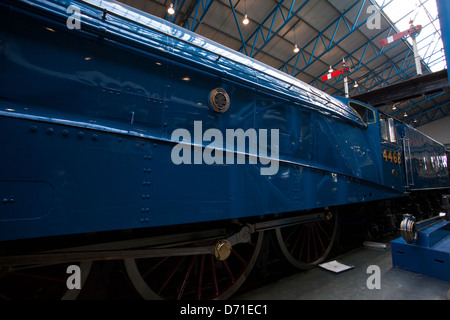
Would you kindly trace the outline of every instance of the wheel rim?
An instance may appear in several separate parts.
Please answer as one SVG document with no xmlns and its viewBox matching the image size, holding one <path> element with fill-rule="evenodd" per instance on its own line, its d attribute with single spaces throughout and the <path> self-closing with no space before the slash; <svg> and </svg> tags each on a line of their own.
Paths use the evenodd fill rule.
<svg viewBox="0 0 450 320">
<path fill-rule="evenodd" d="M 67 289 L 67 280 L 71 274 L 66 273 L 69 264 L 58 264 L 60 265 L 40 266 L 18 268 L 11 271 L 5 271 L 0 278 L 0 300 L 75 300 L 78 296 L 82 289 Z M 74 263 L 80 267 L 80 277 L 81 288 L 83 288 L 85 282 L 89 274 L 92 264 L 91 260 L 86 262 Z"/>
<path fill-rule="evenodd" d="M 291 265 L 299 269 L 304 270 L 312 268 L 323 261 L 328 255 L 333 245 L 336 236 L 337 226 L 337 213 L 330 214 L 325 219 L 276 229 L 276 237 L 281 253 Z"/>
<path fill-rule="evenodd" d="M 253 234 L 250 242 L 238 244 L 232 247 L 230 256 L 224 261 L 217 260 L 212 254 L 197 255 L 141 259 L 125 259 L 124 263 L 129 277 L 134 287 L 144 299 L 199 300 L 227 299 L 240 287 L 247 277 L 256 261 L 262 242 L 263 232 Z M 211 245 L 215 241 L 209 241 L 194 244 L 200 246 Z"/>
</svg>

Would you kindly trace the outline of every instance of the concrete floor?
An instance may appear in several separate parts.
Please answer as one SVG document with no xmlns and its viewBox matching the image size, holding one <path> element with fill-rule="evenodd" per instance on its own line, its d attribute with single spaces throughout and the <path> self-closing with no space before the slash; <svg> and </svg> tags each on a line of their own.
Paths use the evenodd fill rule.
<svg viewBox="0 0 450 320">
<path fill-rule="evenodd" d="M 446 300 L 448 291 L 450 295 L 450 282 L 433 278 L 393 267 L 390 246 L 390 242 L 386 242 L 386 249 L 377 249 L 366 247 L 359 248 L 332 259 L 344 264 L 354 266 L 354 268 L 337 274 L 318 267 L 311 270 L 290 275 L 259 287 L 259 288 L 238 294 L 232 299 L 243 300 L 366 300 Z M 377 265 L 380 269 L 380 289 L 369 289 L 366 283 L 373 273 L 366 273 L 369 265 Z"/>
</svg>

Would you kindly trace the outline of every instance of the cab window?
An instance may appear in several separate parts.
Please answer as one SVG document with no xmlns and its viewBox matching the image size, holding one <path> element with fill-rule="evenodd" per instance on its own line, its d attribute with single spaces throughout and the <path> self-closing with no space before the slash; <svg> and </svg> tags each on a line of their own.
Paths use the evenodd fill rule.
<svg viewBox="0 0 450 320">
<path fill-rule="evenodd" d="M 380 132 L 382 140 L 387 141 L 389 140 L 387 125 L 386 117 L 382 115 L 380 115 Z"/>
<path fill-rule="evenodd" d="M 364 123 L 367 124 L 375 123 L 376 121 L 375 115 L 375 111 L 372 109 L 368 107 L 358 103 L 351 101 L 350 100 L 349 105 L 359 116 Z"/>
<path fill-rule="evenodd" d="M 397 137 L 396 130 L 395 126 L 394 119 L 390 118 L 388 120 L 389 136 L 390 142 L 396 143 L 397 141 Z"/>
<path fill-rule="evenodd" d="M 385 141 L 393 143 L 397 143 L 397 134 L 394 119 L 392 118 L 387 117 L 384 115 L 380 115 L 380 130 L 381 138 Z"/>
</svg>

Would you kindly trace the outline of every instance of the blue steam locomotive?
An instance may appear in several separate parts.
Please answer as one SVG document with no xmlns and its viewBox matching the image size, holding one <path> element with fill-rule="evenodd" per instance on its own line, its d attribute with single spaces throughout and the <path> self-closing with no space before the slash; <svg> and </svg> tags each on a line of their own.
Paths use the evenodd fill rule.
<svg viewBox="0 0 450 320">
<path fill-rule="evenodd" d="M 185 298 L 227 298 L 238 288 L 255 262 L 265 232 L 273 229 L 286 257 L 299 267 L 308 267 L 324 259 L 335 237 L 337 211 L 345 205 L 406 198 L 413 191 L 450 188 L 448 165 L 444 146 L 405 124 L 359 101 L 330 96 L 288 75 L 166 21 L 115 2 L 102 0 L 1 0 L 0 5 L 0 136 L 2 155 L 0 162 L 0 263 L 7 272 L 19 265 L 79 262 L 84 267 L 87 261 L 106 259 L 123 259 L 132 282 L 144 297 Z M 115 231 L 113 241 L 96 240 Z M 95 233 L 96 244 L 84 241 Z"/>
</svg>

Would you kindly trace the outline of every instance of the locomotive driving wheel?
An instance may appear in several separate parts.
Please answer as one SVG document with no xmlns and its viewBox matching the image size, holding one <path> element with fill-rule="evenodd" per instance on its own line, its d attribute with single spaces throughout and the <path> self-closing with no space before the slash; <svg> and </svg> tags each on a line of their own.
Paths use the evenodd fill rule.
<svg viewBox="0 0 450 320">
<path fill-rule="evenodd" d="M 10 268 L 6 267 L 0 267 L 0 300 L 75 300 L 78 296 L 86 280 L 91 268 L 92 260 L 79 263 L 71 263 L 80 267 L 80 279 L 81 289 L 69 289 L 67 285 L 67 281 L 71 274 L 66 272 L 70 263 L 51 265 L 27 266 L 19 266 Z"/>
<path fill-rule="evenodd" d="M 281 252 L 285 259 L 294 267 L 301 270 L 307 270 L 312 268 L 323 261 L 328 255 L 333 245 L 336 236 L 337 226 L 337 212 L 326 211 L 323 219 L 303 223 L 291 226 L 282 227 L 275 229 L 276 239 Z"/>
<path fill-rule="evenodd" d="M 180 256 L 169 256 L 156 258 L 128 259 L 124 260 L 126 270 L 132 283 L 141 296 L 145 299 L 198 300 L 228 299 L 240 287 L 247 277 L 256 261 L 262 244 L 263 232 L 252 233 L 250 242 L 240 243 L 226 248 L 219 244 L 221 252 L 228 251 L 222 258 L 220 254 L 199 254 Z M 217 239 L 194 243 L 189 246 L 206 246 L 216 243 Z"/>
</svg>

